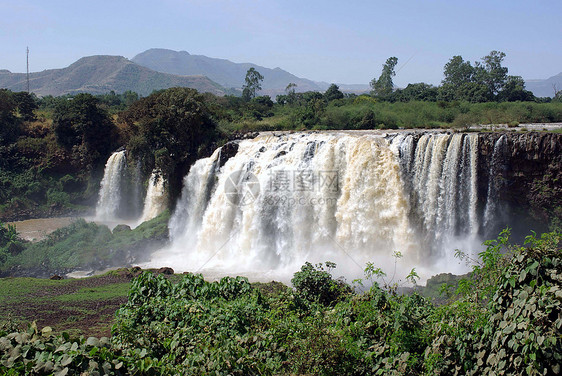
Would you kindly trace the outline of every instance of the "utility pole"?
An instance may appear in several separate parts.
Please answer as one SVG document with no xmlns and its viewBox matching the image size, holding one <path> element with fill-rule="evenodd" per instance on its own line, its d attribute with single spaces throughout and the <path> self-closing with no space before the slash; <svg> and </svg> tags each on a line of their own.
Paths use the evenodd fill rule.
<svg viewBox="0 0 562 376">
<path fill-rule="evenodd" d="M 29 49 L 28 46 L 26 51 L 27 53 L 27 60 L 26 58 L 27 71 L 26 75 L 27 81 L 27 92 L 29 95 L 30 89 L 29 72 Z"/>
</svg>

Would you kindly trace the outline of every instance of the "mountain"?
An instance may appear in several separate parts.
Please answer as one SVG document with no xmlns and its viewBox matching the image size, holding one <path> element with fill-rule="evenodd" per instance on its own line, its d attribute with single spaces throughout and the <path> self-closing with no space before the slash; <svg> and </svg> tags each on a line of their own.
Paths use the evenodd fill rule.
<svg viewBox="0 0 562 376">
<path fill-rule="evenodd" d="M 248 70 L 253 67 L 264 76 L 260 93 L 274 96 L 285 92 L 285 89 L 289 83 L 297 84 L 296 90 L 300 92 L 309 91 L 325 91 L 330 84 L 316 82 L 298 77 L 280 68 L 271 69 L 250 63 L 235 63 L 225 59 L 213 58 L 201 55 L 192 55 L 185 51 L 176 51 L 165 49 L 150 49 L 135 56 L 131 60 L 140 65 L 160 72 L 181 75 L 203 75 L 227 88 L 241 89 L 245 82 L 245 77 Z"/>
<path fill-rule="evenodd" d="M 554 90 L 553 85 L 555 85 L 557 90 L 562 90 L 562 72 L 558 74 L 547 79 L 535 79 L 525 80 L 525 85 L 527 90 L 531 91 L 535 96 L 540 97 L 554 97 Z"/>
<path fill-rule="evenodd" d="M 85 92 L 96 94 L 108 93 L 112 90 L 119 93 L 129 90 L 134 91 L 144 96 L 148 95 L 155 90 L 178 86 L 194 88 L 201 92 L 208 92 L 219 95 L 224 95 L 225 91 L 220 85 L 203 76 L 179 76 L 155 71 L 139 65 L 121 56 L 113 56 L 97 55 L 82 58 L 65 68 L 48 70 L 40 72 L 30 73 L 30 90 L 40 96 L 51 95 L 55 96 Z M 21 91 L 26 90 L 26 73 L 12 73 L 6 70 L 0 70 L 0 87 L 9 89 L 13 91 Z"/>
</svg>

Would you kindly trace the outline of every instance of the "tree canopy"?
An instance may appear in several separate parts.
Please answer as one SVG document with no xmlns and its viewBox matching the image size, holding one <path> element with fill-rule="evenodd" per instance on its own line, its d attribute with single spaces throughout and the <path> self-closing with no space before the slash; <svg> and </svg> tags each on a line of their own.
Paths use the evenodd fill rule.
<svg viewBox="0 0 562 376">
<path fill-rule="evenodd" d="M 215 123 L 212 118 L 203 96 L 194 89 L 177 87 L 157 92 L 136 102 L 120 115 L 119 119 L 125 126 L 128 150 L 141 161 L 143 169 L 147 174 L 154 169 L 158 170 L 166 181 L 180 176 L 180 181 L 190 164 L 197 158 L 199 151 L 215 141 Z"/>
<path fill-rule="evenodd" d="M 262 89 L 261 84 L 264 78 L 256 69 L 252 67 L 247 71 L 245 79 L 245 84 L 243 88 L 242 96 L 244 100 L 248 101 L 255 97 L 257 92 Z"/>
<path fill-rule="evenodd" d="M 383 96 L 389 95 L 392 92 L 394 87 L 392 77 L 396 76 L 395 69 L 399 58 L 393 57 L 389 57 L 383 66 L 382 72 L 380 76 L 377 80 L 373 79 L 370 84 L 372 91 L 372 95 Z"/>
<path fill-rule="evenodd" d="M 108 155 L 116 144 L 116 130 L 112 121 L 106 111 L 100 108 L 98 100 L 90 94 L 83 93 L 64 101 L 60 101 L 56 106 L 53 115 L 53 121 L 55 134 L 58 142 L 67 149 L 72 151 L 75 157 L 79 159 L 81 165 L 88 166 L 92 166 L 97 164 L 106 159 Z"/>
</svg>

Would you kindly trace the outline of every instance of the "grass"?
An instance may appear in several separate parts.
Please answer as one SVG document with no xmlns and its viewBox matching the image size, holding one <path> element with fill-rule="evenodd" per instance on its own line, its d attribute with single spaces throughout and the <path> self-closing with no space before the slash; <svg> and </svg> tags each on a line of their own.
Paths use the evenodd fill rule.
<svg viewBox="0 0 562 376">
<path fill-rule="evenodd" d="M 127 300 L 127 296 L 130 286 L 130 276 L 119 276 L 114 273 L 108 273 L 103 275 L 81 279 L 74 279 L 56 280 L 29 278 L 6 278 L 0 279 L 0 327 L 14 327 L 25 328 L 31 321 L 36 321 L 39 327 L 49 326 L 53 328 L 55 332 L 68 331 L 78 334 L 97 335 L 109 335 L 115 311 Z"/>
<path fill-rule="evenodd" d="M 113 299 L 113 298 L 126 296 L 130 287 L 130 282 L 125 282 L 123 283 L 118 283 L 95 287 L 88 287 L 82 288 L 75 292 L 68 294 L 58 296 L 54 298 L 57 301 L 68 303 L 69 302 L 95 301 Z"/>
</svg>

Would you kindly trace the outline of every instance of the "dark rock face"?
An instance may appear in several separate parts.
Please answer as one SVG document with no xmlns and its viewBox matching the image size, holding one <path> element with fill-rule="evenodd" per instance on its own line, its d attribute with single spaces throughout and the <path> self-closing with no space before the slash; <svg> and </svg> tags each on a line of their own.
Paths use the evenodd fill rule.
<svg viewBox="0 0 562 376">
<path fill-rule="evenodd" d="M 228 160 L 234 156 L 235 156 L 238 151 L 239 146 L 239 142 L 237 141 L 231 141 L 227 143 L 221 148 L 219 164 L 219 167 L 222 167 Z"/>
<path fill-rule="evenodd" d="M 516 133 L 504 132 L 506 133 L 479 133 L 479 192 L 478 196 L 486 200 L 490 183 L 495 183 L 498 188 L 498 209 L 504 218 L 492 228 L 482 229 L 485 236 L 497 234 L 509 222 L 513 227 L 513 234 L 528 235 L 530 230 L 543 231 L 548 229 L 548 225 L 559 220 L 562 213 L 562 185 L 559 177 L 562 176 L 562 134 L 542 132 Z M 494 158 L 494 151 L 501 137 L 504 137 L 503 146 L 496 149 L 496 154 Z"/>
</svg>

